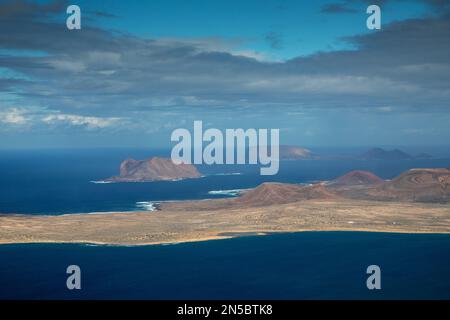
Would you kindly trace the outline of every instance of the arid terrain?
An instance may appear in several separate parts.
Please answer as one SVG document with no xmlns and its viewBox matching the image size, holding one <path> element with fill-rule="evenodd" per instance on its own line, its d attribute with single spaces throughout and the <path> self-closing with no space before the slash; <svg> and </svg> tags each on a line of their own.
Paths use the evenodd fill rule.
<svg viewBox="0 0 450 320">
<path fill-rule="evenodd" d="M 53 216 L 23 215 L 0 215 L 0 243 L 65 242 L 134 245 L 187 242 L 226 238 L 244 235 L 263 234 L 277 232 L 322 231 L 326 230 L 425 233 L 450 233 L 449 169 L 413 169 L 390 181 L 385 181 L 368 172 L 354 171 L 332 181 L 307 186 L 291 184 L 273 183 L 265 183 L 236 198 L 215 200 L 172 202 L 161 203 L 159 211 L 147 212 L 76 214 Z"/>
<path fill-rule="evenodd" d="M 279 232 L 289 232 L 313 230 L 349 230 L 421 233 L 450 233 L 450 204 L 403 203 L 391 202 L 387 203 L 361 200 L 307 200 L 298 202 L 277 205 L 245 208 L 239 207 L 210 210 L 165 210 L 150 212 L 95 214 L 76 214 L 60 216 L 38 216 L 8 215 L 0 216 L 0 243 L 63 242 L 116 244 L 133 245 L 198 241 L 224 238 L 248 234 Z"/>
</svg>

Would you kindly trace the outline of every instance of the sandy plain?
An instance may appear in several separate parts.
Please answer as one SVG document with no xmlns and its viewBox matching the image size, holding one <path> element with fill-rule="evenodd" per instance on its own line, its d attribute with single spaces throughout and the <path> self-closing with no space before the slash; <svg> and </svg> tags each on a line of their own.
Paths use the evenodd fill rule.
<svg viewBox="0 0 450 320">
<path fill-rule="evenodd" d="M 330 200 L 304 200 L 290 203 L 255 207 L 225 206 L 219 200 L 191 201 L 164 204 L 159 211 L 77 214 L 50 216 L 52 215 L 0 215 L 0 244 L 17 243 L 83 243 L 121 245 L 135 245 L 164 244 L 199 241 L 228 238 L 246 235 L 262 235 L 270 233 L 310 231 L 360 231 L 414 233 L 450 233 L 450 204 L 406 202 L 389 202 L 345 199 L 334 199 Z"/>
</svg>

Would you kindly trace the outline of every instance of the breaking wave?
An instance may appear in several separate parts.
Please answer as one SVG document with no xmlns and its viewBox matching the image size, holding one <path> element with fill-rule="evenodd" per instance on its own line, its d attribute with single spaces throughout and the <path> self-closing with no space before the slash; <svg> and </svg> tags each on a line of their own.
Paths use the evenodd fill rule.
<svg viewBox="0 0 450 320">
<path fill-rule="evenodd" d="M 157 211 L 159 208 L 159 204 L 154 202 L 142 201 L 140 202 L 136 202 L 136 207 L 142 210 L 142 209 L 148 211 Z"/>
<path fill-rule="evenodd" d="M 109 181 L 100 180 L 96 181 L 90 181 L 91 183 L 98 184 L 108 184 L 113 183 L 113 181 Z"/>
<path fill-rule="evenodd" d="M 249 189 L 232 189 L 228 190 L 213 190 L 208 192 L 208 194 L 213 195 L 222 195 L 231 196 L 235 197 L 240 195 L 244 192 L 248 190 Z"/>
<path fill-rule="evenodd" d="M 230 173 L 217 173 L 212 175 L 221 176 L 236 175 L 240 175 L 243 173 L 237 172 L 234 172 Z"/>
</svg>

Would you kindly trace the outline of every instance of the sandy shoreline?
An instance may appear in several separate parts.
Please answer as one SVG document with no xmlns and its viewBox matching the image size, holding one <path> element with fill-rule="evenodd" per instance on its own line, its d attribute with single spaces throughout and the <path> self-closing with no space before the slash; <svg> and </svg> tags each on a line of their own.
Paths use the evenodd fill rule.
<svg viewBox="0 0 450 320">
<path fill-rule="evenodd" d="M 127 246 L 183 243 L 232 238 L 252 234 L 283 233 L 309 231 L 353 231 L 407 233 L 450 233 L 450 204 L 411 203 L 407 202 L 384 202 L 344 199 L 346 200 L 308 200 L 285 204 L 260 207 L 221 207 L 212 201 L 209 210 L 202 201 L 202 207 L 196 207 L 194 202 L 179 203 L 165 205 L 161 211 L 75 214 L 53 216 L 49 215 L 0 215 L 0 244 L 37 243 L 74 243 L 100 245 L 122 245 Z"/>
<path fill-rule="evenodd" d="M 450 234 L 450 232 L 417 231 L 404 231 L 400 230 L 394 231 L 392 230 L 386 231 L 362 229 L 322 229 L 318 230 L 310 230 L 288 231 L 281 231 L 247 235 L 228 236 L 218 237 L 202 238 L 172 242 L 163 242 L 135 243 L 131 244 L 123 243 L 109 243 L 103 242 L 81 241 L 67 241 L 63 242 L 59 241 L 50 241 L 28 242 L 4 242 L 0 239 L 0 246 L 4 245 L 21 244 L 74 244 L 85 245 L 100 246 L 123 247 L 155 246 L 158 245 L 174 245 L 188 243 L 204 242 L 209 241 L 231 239 L 250 236 L 253 237 L 260 237 L 269 235 L 308 232 L 356 232 L 379 233 L 402 234 L 430 234 L 441 235 Z"/>
</svg>

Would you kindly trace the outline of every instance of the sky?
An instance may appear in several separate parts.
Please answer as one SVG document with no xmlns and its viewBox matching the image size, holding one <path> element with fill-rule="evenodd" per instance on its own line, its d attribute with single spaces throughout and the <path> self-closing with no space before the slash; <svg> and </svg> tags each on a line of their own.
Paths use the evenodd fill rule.
<svg viewBox="0 0 450 320">
<path fill-rule="evenodd" d="M 171 147 L 170 134 L 176 128 L 192 129 L 194 120 L 202 120 L 205 128 L 279 128 L 282 144 L 338 147 L 351 146 L 450 145 L 450 0 L 322 0 L 318 1 L 280 0 L 276 1 L 228 0 L 101 1 L 97 0 L 59 1 L 0 0 L 0 148 L 141 147 Z M 66 26 L 66 9 L 71 3 L 81 7 L 81 30 L 68 30 Z M 381 6 L 382 30 L 368 30 L 366 9 L 371 3 Z"/>
</svg>

